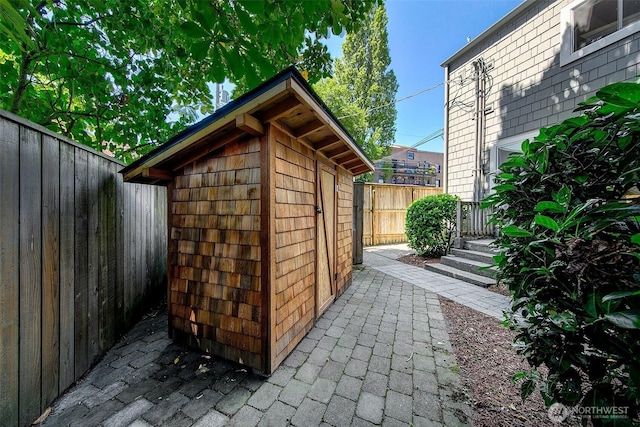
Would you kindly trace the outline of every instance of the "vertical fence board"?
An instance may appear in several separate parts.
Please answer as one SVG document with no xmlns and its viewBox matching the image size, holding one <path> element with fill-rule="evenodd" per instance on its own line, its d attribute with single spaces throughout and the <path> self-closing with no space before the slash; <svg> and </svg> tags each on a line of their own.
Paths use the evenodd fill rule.
<svg viewBox="0 0 640 427">
<path fill-rule="evenodd" d="M 124 190 L 123 179 L 121 175 L 117 173 L 118 167 L 114 162 L 111 172 L 115 178 L 115 202 L 114 206 L 115 222 L 114 256 L 115 266 L 115 298 L 114 305 L 115 325 L 116 335 L 124 332 L 125 319 L 124 314 L 124 241 Z"/>
<path fill-rule="evenodd" d="M 20 424 L 27 424 L 39 417 L 41 406 L 41 328 L 42 310 L 41 267 L 42 263 L 41 254 L 41 226 L 40 222 L 41 212 L 41 155 L 40 134 L 22 126 L 20 132 L 20 246 L 20 343 L 19 347 L 20 355 L 19 381 L 20 419 Z"/>
<path fill-rule="evenodd" d="M 116 295 L 117 289 L 116 268 L 116 181 L 115 164 L 109 162 L 105 162 L 106 188 L 106 205 L 107 209 L 106 214 L 106 229 L 108 233 L 106 248 L 107 281 L 106 284 L 108 291 L 106 304 L 107 302 L 106 338 L 107 346 L 105 350 L 109 348 L 115 343 L 116 329 Z"/>
<path fill-rule="evenodd" d="M 0 252 L 0 420 L 9 425 L 17 425 L 19 421 L 18 395 L 19 391 L 19 296 L 19 206 L 17 202 L 19 198 L 19 126 L 0 117 L 0 201 Z"/>
<path fill-rule="evenodd" d="M 90 201 L 88 208 L 88 284 L 87 315 L 88 325 L 87 329 L 88 347 L 88 359 L 90 366 L 95 362 L 100 352 L 99 344 L 100 330 L 99 316 L 100 256 L 100 201 L 101 197 L 100 184 L 99 158 L 90 155 L 88 162 L 88 193 Z"/>
<path fill-rule="evenodd" d="M 162 207 L 160 193 L 160 188 L 153 188 L 152 196 L 153 194 L 154 201 L 152 208 L 154 212 L 154 220 L 152 224 L 152 235 L 157 237 L 156 239 L 150 242 L 152 249 L 152 258 L 153 278 L 152 282 L 155 284 L 162 283 L 161 274 L 161 264 L 158 259 L 158 255 L 161 253 L 159 246 L 162 242 L 159 236 L 161 236 L 162 223 L 159 219 L 163 217 Z M 156 292 L 160 291 L 159 287 L 155 286 L 153 287 Z"/>
<path fill-rule="evenodd" d="M 354 229 L 353 238 L 354 242 L 353 247 L 353 264 L 362 264 L 363 260 L 363 243 L 364 199 L 364 183 L 355 183 L 353 189 L 353 199 L 354 197 L 353 206 L 353 231 Z"/>
<path fill-rule="evenodd" d="M 75 149 L 75 238 L 74 242 L 75 248 L 75 266 L 74 270 L 75 308 L 74 312 L 75 326 L 75 347 L 74 351 L 75 361 L 75 380 L 79 379 L 89 366 L 88 347 L 88 305 L 89 283 L 89 264 L 88 255 L 89 237 L 88 218 L 89 200 L 88 177 L 88 153 L 80 149 Z"/>
<path fill-rule="evenodd" d="M 75 201 L 74 194 L 75 154 L 73 146 L 61 142 L 60 147 L 60 258 L 60 331 L 59 335 L 60 359 L 59 392 L 63 391 L 73 383 L 75 378 L 74 369 L 74 338 L 75 334 L 74 319 L 75 314 L 74 293 L 75 272 L 74 268 L 75 262 L 75 220 Z"/>
<path fill-rule="evenodd" d="M 140 184 L 125 184 L 119 172 L 121 164 L 7 112 L 0 111 L 0 280 L 0 425 L 28 425 L 61 393 L 84 374 L 89 368 L 139 316 L 147 297 L 157 298 L 158 285 L 165 281 L 167 257 L 166 193 L 164 189 Z"/>
<path fill-rule="evenodd" d="M 153 270 L 151 261 L 152 251 L 152 245 L 150 239 L 152 235 L 153 210 L 150 203 L 145 203 L 146 223 L 144 240 L 145 254 L 145 294 L 149 293 L 151 289 L 151 283 L 153 276 L 152 272 Z M 153 187 L 145 186 L 145 200 L 153 200 L 153 196 L 155 192 Z"/>
<path fill-rule="evenodd" d="M 97 276 L 98 284 L 97 289 L 98 301 L 97 305 L 98 343 L 98 352 L 96 357 L 103 353 L 108 347 L 108 302 L 109 296 L 108 279 L 108 244 L 109 234 L 108 211 L 108 178 L 105 170 L 106 162 L 99 158 L 97 169 L 97 178 L 98 188 L 97 197 L 98 213 L 95 219 L 97 230 L 97 240 L 98 250 L 97 255 L 98 263 Z"/>
<path fill-rule="evenodd" d="M 123 226 L 124 230 L 125 249 L 124 264 L 124 314 L 126 324 L 132 321 L 133 300 L 135 279 L 134 267 L 135 263 L 135 246 L 132 246 L 132 241 L 135 239 L 133 226 L 134 222 L 134 203 L 133 205 L 135 191 L 134 184 L 124 183 L 125 219 Z"/>
<path fill-rule="evenodd" d="M 59 332 L 59 310 L 60 286 L 59 269 L 60 265 L 59 250 L 59 228 L 60 160 L 59 141 L 47 135 L 42 135 L 42 216 L 41 220 L 42 236 L 42 362 L 42 385 L 41 408 L 45 407 L 58 396 L 59 367 L 60 361 Z"/>
<path fill-rule="evenodd" d="M 158 225 L 158 235 L 160 236 L 157 248 L 156 256 L 159 267 L 159 282 L 163 285 L 162 289 L 166 294 L 166 286 L 168 282 L 166 273 L 167 257 L 163 256 L 168 246 L 168 234 L 166 221 L 168 217 L 168 203 L 167 198 L 168 186 L 157 190 L 160 195 L 155 202 L 161 207 L 161 216 L 157 219 Z"/>
<path fill-rule="evenodd" d="M 143 255 L 144 247 L 144 239 L 145 225 L 143 211 L 139 200 L 144 196 L 144 188 L 139 184 L 135 184 L 135 195 L 134 204 L 135 208 L 134 219 L 136 225 L 135 236 L 133 244 L 135 248 L 135 257 L 134 266 L 136 273 L 134 284 L 136 288 L 134 303 L 136 306 L 138 301 L 137 295 L 144 295 Z"/>
<path fill-rule="evenodd" d="M 373 245 L 406 242 L 405 225 L 406 209 L 417 199 L 430 195 L 442 193 L 442 188 L 392 184 L 379 184 L 365 183 L 363 223 L 363 236 L 364 246 Z"/>
</svg>

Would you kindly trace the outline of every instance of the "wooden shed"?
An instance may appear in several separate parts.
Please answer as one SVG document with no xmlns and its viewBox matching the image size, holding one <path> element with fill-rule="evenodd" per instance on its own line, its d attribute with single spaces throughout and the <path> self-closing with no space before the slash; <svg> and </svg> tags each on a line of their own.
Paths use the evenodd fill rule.
<svg viewBox="0 0 640 427">
<path fill-rule="evenodd" d="M 300 74 L 294 68 L 289 68 L 211 115 L 121 171 L 126 181 L 168 186 L 169 265 L 167 294 L 170 336 L 175 340 L 270 374 L 295 347 L 327 307 L 350 285 L 352 278 L 352 226 L 353 176 L 374 170 L 372 164 Z"/>
</svg>

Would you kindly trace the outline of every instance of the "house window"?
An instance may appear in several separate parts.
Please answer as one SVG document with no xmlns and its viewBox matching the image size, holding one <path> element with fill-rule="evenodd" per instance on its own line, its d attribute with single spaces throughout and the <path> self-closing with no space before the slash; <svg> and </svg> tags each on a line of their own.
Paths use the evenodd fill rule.
<svg viewBox="0 0 640 427">
<path fill-rule="evenodd" d="M 437 174 L 441 173 L 441 166 L 438 164 L 435 165 L 436 173 L 439 173 Z"/>
<path fill-rule="evenodd" d="M 561 65 L 565 65 L 607 46 L 632 34 L 640 31 L 640 0 L 576 0 L 561 10 Z"/>
<path fill-rule="evenodd" d="M 408 153 L 407 154 L 407 159 L 410 160 L 414 160 L 414 153 L 410 152 Z"/>
</svg>

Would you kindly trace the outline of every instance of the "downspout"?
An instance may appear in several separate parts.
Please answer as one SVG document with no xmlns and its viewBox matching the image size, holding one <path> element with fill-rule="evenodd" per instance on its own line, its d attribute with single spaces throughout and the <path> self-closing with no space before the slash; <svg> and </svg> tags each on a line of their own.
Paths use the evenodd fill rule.
<svg viewBox="0 0 640 427">
<path fill-rule="evenodd" d="M 483 164 L 485 141 L 485 124 L 486 116 L 485 118 L 486 95 L 486 74 L 485 65 L 483 62 L 482 67 L 482 76 L 480 83 L 479 116 L 479 133 L 478 156 L 477 172 L 478 176 L 478 202 L 482 201 L 484 193 L 484 169 Z"/>
<path fill-rule="evenodd" d="M 475 139 L 474 144 L 474 157 L 473 180 L 473 202 L 479 202 L 479 182 L 480 162 L 479 147 L 481 142 L 480 131 L 480 84 L 481 74 L 479 60 L 475 60 L 473 64 L 476 76 L 475 77 L 475 109 L 474 113 L 475 129 L 474 135 Z"/>
<path fill-rule="evenodd" d="M 473 202 L 479 202 L 482 200 L 483 190 L 483 177 L 484 173 L 482 165 L 482 160 L 484 149 L 485 130 L 486 82 L 486 72 L 485 65 L 481 57 L 473 63 L 476 73 L 476 102 L 475 119 L 476 123 L 475 136 L 474 169 L 474 195 Z"/>
<path fill-rule="evenodd" d="M 443 191 L 445 194 L 449 194 L 448 187 L 449 161 L 449 141 L 448 137 L 449 119 L 449 65 L 447 64 L 444 68 L 445 75 L 444 82 L 445 82 L 444 89 L 444 124 L 443 128 L 444 150 L 444 156 L 443 163 L 444 172 L 442 175 L 442 181 Z"/>
</svg>

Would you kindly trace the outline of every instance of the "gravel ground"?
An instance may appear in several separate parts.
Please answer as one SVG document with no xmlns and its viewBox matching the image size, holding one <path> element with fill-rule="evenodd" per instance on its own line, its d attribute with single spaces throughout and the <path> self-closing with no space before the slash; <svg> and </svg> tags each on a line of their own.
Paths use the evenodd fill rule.
<svg viewBox="0 0 640 427">
<path fill-rule="evenodd" d="M 447 323 L 448 330 L 460 372 L 461 382 L 466 394 L 467 401 L 474 408 L 476 415 L 474 422 L 475 427 L 517 426 L 559 426 L 549 420 L 547 410 L 538 391 L 535 392 L 523 403 L 520 397 L 520 383 L 512 384 L 511 379 L 515 373 L 528 370 L 530 366 L 515 351 L 511 344 L 515 334 L 500 324 L 498 320 L 447 299 L 440 297 L 441 309 Z M 424 259 L 416 255 L 407 255 L 398 260 L 411 265 L 423 267 L 425 262 L 438 262 L 438 259 Z M 508 288 L 492 287 L 488 290 L 508 295 Z M 569 424 L 566 420 L 562 425 L 578 425 L 575 421 Z"/>
</svg>

